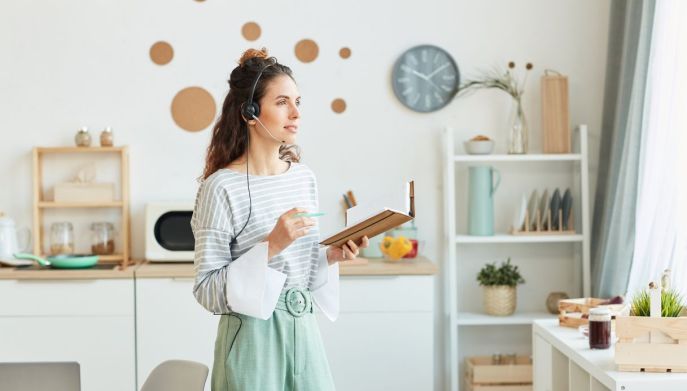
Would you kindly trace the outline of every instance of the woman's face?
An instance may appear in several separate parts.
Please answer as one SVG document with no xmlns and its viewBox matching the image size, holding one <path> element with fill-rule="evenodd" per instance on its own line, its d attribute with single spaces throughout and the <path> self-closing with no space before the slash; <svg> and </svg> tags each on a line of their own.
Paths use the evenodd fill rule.
<svg viewBox="0 0 687 391">
<path fill-rule="evenodd" d="M 281 75 L 273 79 L 267 84 L 265 94 L 259 102 L 260 106 L 260 114 L 258 118 L 274 137 L 279 140 L 284 140 L 286 144 L 295 144 L 298 128 L 300 116 L 299 108 L 300 102 L 300 95 L 297 87 L 294 81 L 288 75 Z M 270 140 L 274 141 L 256 120 L 255 126 L 257 133 Z"/>
</svg>

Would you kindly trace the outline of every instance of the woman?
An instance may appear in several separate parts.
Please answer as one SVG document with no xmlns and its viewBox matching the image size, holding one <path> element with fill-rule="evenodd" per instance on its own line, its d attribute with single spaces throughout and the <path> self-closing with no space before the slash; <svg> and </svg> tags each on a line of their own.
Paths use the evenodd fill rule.
<svg viewBox="0 0 687 391">
<path fill-rule="evenodd" d="M 359 250 L 355 243 L 320 249 L 318 228 L 315 219 L 302 215 L 318 211 L 317 183 L 313 172 L 299 161 L 298 151 L 294 145 L 298 131 L 300 96 L 290 69 L 267 55 L 267 51 L 250 49 L 244 53 L 229 79 L 230 89 L 225 99 L 220 117 L 214 127 L 191 223 L 195 239 L 195 298 L 209 311 L 222 315 L 219 323 L 211 382 L 214 390 L 330 390 L 334 387 L 312 306 L 313 301 L 331 321 L 338 316 L 338 261 L 355 258 Z M 369 242 L 365 237 L 360 247 L 366 247 Z"/>
</svg>

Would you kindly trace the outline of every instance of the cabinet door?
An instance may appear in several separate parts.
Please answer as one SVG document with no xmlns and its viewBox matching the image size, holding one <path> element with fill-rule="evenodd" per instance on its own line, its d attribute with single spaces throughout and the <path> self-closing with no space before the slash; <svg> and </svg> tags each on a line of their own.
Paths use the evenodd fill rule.
<svg viewBox="0 0 687 391">
<path fill-rule="evenodd" d="M 136 311 L 138 374 L 139 385 L 143 384 L 154 367 L 164 361 L 172 359 L 180 359 L 196 361 L 205 364 L 211 371 L 214 357 L 214 345 L 219 317 L 207 312 L 195 299 L 192 292 L 193 278 L 149 278 L 136 280 Z M 207 380 L 205 389 L 210 391 L 210 382 Z"/>
<path fill-rule="evenodd" d="M 533 387 L 534 391 L 552 391 L 552 348 L 549 343 L 536 333 L 533 333 Z"/>
<path fill-rule="evenodd" d="M 0 362 L 76 361 L 80 364 L 81 386 L 82 390 L 101 390 L 108 391 L 135 390 L 135 343 L 133 305 L 133 280 L 47 281 L 28 281 L 6 280 L 0 282 L 0 291 L 6 299 L 0 302 Z"/>
<path fill-rule="evenodd" d="M 341 277 L 341 312 L 339 318 L 333 323 L 318 313 L 321 333 L 336 386 L 340 390 L 433 390 L 434 355 L 433 278 L 428 276 L 398 277 Z"/>
</svg>

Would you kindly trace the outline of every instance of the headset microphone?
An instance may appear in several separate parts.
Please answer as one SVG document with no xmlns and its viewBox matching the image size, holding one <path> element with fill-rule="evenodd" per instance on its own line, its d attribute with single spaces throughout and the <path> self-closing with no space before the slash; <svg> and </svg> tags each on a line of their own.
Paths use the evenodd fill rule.
<svg viewBox="0 0 687 391">
<path fill-rule="evenodd" d="M 284 140 L 280 140 L 273 136 L 273 135 L 256 116 L 253 116 L 254 119 L 258 121 L 258 122 L 273 139 L 278 142 L 282 143 L 286 143 L 286 141 Z"/>
</svg>

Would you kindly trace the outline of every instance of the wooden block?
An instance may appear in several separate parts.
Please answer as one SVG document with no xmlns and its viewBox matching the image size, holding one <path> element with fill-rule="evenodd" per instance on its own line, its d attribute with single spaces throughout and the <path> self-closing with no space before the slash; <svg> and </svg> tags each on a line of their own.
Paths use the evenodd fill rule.
<svg viewBox="0 0 687 391">
<path fill-rule="evenodd" d="M 568 85 L 567 77 L 559 74 L 545 74 L 541 79 L 541 103 L 543 143 L 543 147 L 544 153 L 571 153 L 571 134 L 569 120 Z"/>
<path fill-rule="evenodd" d="M 59 183 L 54 186 L 54 198 L 55 202 L 91 202 L 95 203 L 100 202 L 109 202 L 113 201 L 114 193 L 114 183 Z"/>
</svg>

